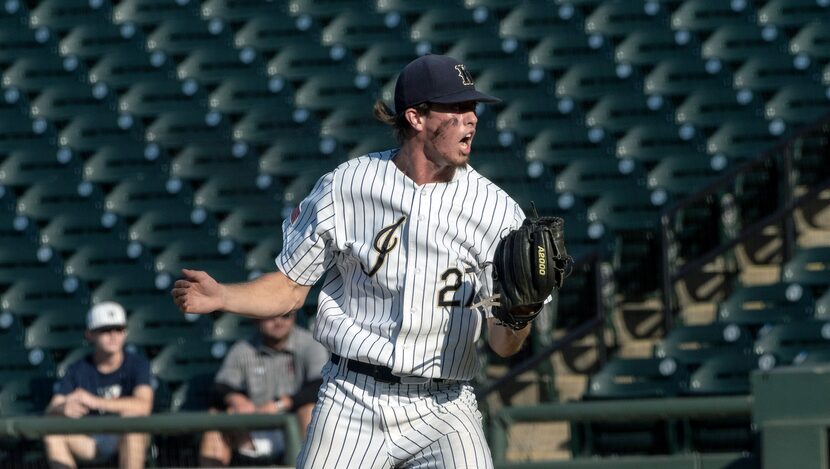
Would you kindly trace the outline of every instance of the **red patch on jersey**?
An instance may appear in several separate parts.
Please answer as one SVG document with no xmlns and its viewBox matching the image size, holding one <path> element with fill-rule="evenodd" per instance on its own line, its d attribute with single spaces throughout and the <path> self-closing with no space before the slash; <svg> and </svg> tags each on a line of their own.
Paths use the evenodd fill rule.
<svg viewBox="0 0 830 469">
<path fill-rule="evenodd" d="M 290 216 L 290 223 L 292 224 L 296 221 L 300 214 L 300 207 L 298 206 L 293 209 L 293 210 Z"/>
</svg>

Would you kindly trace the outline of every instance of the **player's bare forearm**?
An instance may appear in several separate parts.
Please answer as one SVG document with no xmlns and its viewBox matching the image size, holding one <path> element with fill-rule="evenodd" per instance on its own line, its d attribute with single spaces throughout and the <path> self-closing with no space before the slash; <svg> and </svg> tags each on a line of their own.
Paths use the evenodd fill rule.
<svg viewBox="0 0 830 469">
<path fill-rule="evenodd" d="M 221 284 L 217 282 L 205 272 L 182 269 L 183 278 L 176 281 L 171 293 L 177 306 L 185 313 L 196 313 L 203 314 L 221 310 L 252 318 L 266 318 L 285 314 L 300 308 L 303 304 L 310 288 L 296 283 L 280 272 L 268 273 L 252 281 L 236 284 Z"/>
<path fill-rule="evenodd" d="M 115 399 L 106 399 L 95 396 L 93 401 L 89 407 L 104 412 L 118 414 L 122 416 L 145 416 L 151 414 L 153 399 L 153 392 L 151 387 L 146 385 L 142 385 L 135 388 L 133 395 Z"/>
<path fill-rule="evenodd" d="M 522 329 L 517 331 L 499 324 L 498 320 L 494 318 L 488 318 L 488 342 L 492 350 L 501 357 L 508 357 L 513 355 L 520 350 L 531 329 L 530 325 Z"/>
<path fill-rule="evenodd" d="M 224 306 L 223 310 L 248 317 L 257 318 L 265 318 L 287 314 L 302 307 L 308 294 L 310 287 L 298 284 L 280 272 L 273 272 L 264 275 L 252 281 L 244 283 L 223 285 L 224 293 Z"/>
</svg>

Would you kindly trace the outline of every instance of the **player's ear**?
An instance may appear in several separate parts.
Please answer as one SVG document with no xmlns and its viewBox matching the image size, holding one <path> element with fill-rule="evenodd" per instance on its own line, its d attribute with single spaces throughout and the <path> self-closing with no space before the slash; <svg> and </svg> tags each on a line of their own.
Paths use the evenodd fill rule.
<svg viewBox="0 0 830 469">
<path fill-rule="evenodd" d="M 413 129 L 417 131 L 420 131 L 424 129 L 424 120 L 425 116 L 420 113 L 414 108 L 410 107 L 404 111 L 404 117 Z"/>
</svg>

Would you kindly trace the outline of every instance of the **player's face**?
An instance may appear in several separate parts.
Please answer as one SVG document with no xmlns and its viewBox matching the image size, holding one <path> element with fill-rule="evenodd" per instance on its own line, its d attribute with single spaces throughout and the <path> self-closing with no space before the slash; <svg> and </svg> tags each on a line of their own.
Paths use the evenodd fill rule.
<svg viewBox="0 0 830 469">
<path fill-rule="evenodd" d="M 267 341 L 281 341 L 287 338 L 295 324 L 295 313 L 289 313 L 289 314 L 282 316 L 260 320 L 259 328 L 261 333 Z"/>
<path fill-rule="evenodd" d="M 425 121 L 426 137 L 425 152 L 427 157 L 434 163 L 440 166 L 460 167 L 466 165 L 470 155 L 477 122 L 477 117 L 475 112 L 476 102 L 470 101 L 461 103 L 447 104 L 432 103 Z"/>
<path fill-rule="evenodd" d="M 126 329 L 121 326 L 113 326 L 94 330 L 88 332 L 88 337 L 96 350 L 108 354 L 114 354 L 119 352 L 123 349 L 126 338 Z"/>
</svg>

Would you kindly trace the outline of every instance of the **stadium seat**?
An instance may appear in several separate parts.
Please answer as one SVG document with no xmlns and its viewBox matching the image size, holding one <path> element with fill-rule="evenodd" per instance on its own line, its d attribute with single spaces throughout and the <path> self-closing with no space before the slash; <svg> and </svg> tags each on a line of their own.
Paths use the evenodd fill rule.
<svg viewBox="0 0 830 469">
<path fill-rule="evenodd" d="M 648 29 L 653 30 L 669 22 L 659 7 L 652 10 L 644 8 L 643 4 L 639 2 L 611 2 L 603 1 L 585 18 L 585 31 L 589 34 L 599 34 L 611 38 L 622 38 L 631 33 Z"/>
<path fill-rule="evenodd" d="M 809 83 L 802 83 L 782 86 L 766 103 L 765 116 L 770 120 L 780 119 L 789 128 L 795 130 L 814 123 L 827 113 L 830 108 L 830 101 L 826 88 L 817 84 Z"/>
<path fill-rule="evenodd" d="M 201 16 L 208 19 L 216 18 L 235 23 L 255 19 L 266 19 L 273 22 L 278 22 L 284 19 L 289 20 L 286 7 L 283 2 L 252 2 L 232 0 L 205 0 L 201 6 Z"/>
<path fill-rule="evenodd" d="M 671 357 L 693 372 L 703 363 L 712 358 L 720 356 L 752 353 L 753 338 L 749 330 L 734 324 L 712 323 L 707 325 L 675 326 L 654 348 L 653 355 L 657 358 Z"/>
<path fill-rule="evenodd" d="M 20 319 L 22 324 L 26 325 L 35 317 L 43 311 L 62 311 L 66 314 L 85 314 L 88 307 L 88 293 L 83 286 L 74 282 L 68 282 L 60 275 L 56 273 L 45 272 L 30 276 L 26 276 L 21 272 L 12 284 L 2 295 L 2 309 L 13 314 Z"/>
<path fill-rule="evenodd" d="M 465 67 L 477 81 L 482 72 L 492 69 L 512 69 L 525 70 L 527 66 L 527 53 L 519 46 L 505 50 L 502 40 L 491 34 L 481 32 L 475 35 L 469 35 L 454 42 L 446 54 L 464 63 Z"/>
<path fill-rule="evenodd" d="M 112 112 L 106 112 L 81 114 L 71 120 L 68 125 L 61 130 L 58 141 L 61 146 L 66 146 L 77 152 L 92 152 L 103 146 L 119 146 L 127 142 L 135 142 L 141 139 L 141 131 L 139 123 L 129 116 L 121 119 Z"/>
<path fill-rule="evenodd" d="M 211 405 L 209 391 L 214 381 L 215 372 L 210 372 L 200 373 L 193 376 L 180 385 L 170 396 L 170 411 L 174 412 L 199 411 L 207 411 Z"/>
<path fill-rule="evenodd" d="M 19 214 L 24 215 L 33 220 L 46 222 L 55 216 L 70 213 L 77 213 L 102 208 L 102 195 L 99 188 L 88 182 L 75 180 L 69 176 L 65 178 L 55 178 L 39 182 L 30 186 L 18 200 L 17 209 Z"/>
<path fill-rule="evenodd" d="M 206 315 L 185 315 L 179 311 L 172 301 L 145 306 L 140 306 L 130 312 L 127 324 L 127 342 L 143 348 L 154 347 L 160 348 L 166 345 L 191 340 L 199 340 L 210 336 L 212 321 Z"/>
<path fill-rule="evenodd" d="M 200 13 L 198 2 L 189 2 L 185 1 L 175 2 L 170 2 L 163 0 L 124 0 L 115 5 L 113 12 L 113 23 L 118 24 L 129 22 L 135 23 L 139 25 L 151 27 L 169 18 L 184 17 L 198 17 Z"/>
<path fill-rule="evenodd" d="M 194 194 L 193 202 L 196 207 L 201 207 L 221 217 L 237 208 L 250 207 L 268 207 L 281 206 L 282 188 L 266 176 L 259 175 L 254 168 L 247 171 L 240 171 L 235 174 L 218 174 L 206 180 Z"/>
<path fill-rule="evenodd" d="M 134 219 L 151 210 L 171 209 L 176 206 L 185 205 L 192 200 L 192 192 L 189 186 L 176 179 L 166 179 L 161 176 L 144 178 L 137 177 L 122 181 L 107 194 L 105 205 L 106 210 L 130 219 Z"/>
<path fill-rule="evenodd" d="M 130 24 L 117 26 L 112 24 L 108 20 L 100 21 L 74 26 L 60 42 L 59 49 L 62 56 L 76 56 L 88 63 L 98 60 L 108 53 L 135 54 L 143 53 L 144 39 L 141 30 L 134 25 Z"/>
<path fill-rule="evenodd" d="M 778 41 L 771 35 L 765 36 L 761 28 L 753 24 L 729 24 L 717 28 L 703 43 L 701 49 L 701 57 L 708 60 L 715 59 L 728 64 L 739 64 L 751 58 L 762 56 L 773 57 L 782 53 L 784 44 Z"/>
<path fill-rule="evenodd" d="M 824 291 L 830 283 L 830 276 L 828 276 L 828 269 L 830 269 L 830 247 L 816 247 L 812 248 L 805 248 L 799 249 L 789 261 L 783 266 L 782 273 L 782 281 L 797 283 L 811 289 L 815 292 Z"/>
<path fill-rule="evenodd" d="M 204 180 L 218 174 L 233 174 L 238 172 L 244 173 L 252 168 L 256 168 L 257 161 L 252 155 L 246 154 L 240 157 L 234 156 L 234 147 L 229 144 L 221 144 L 209 145 L 193 143 L 184 147 L 172 159 L 169 169 L 170 177 L 186 180 Z"/>
<path fill-rule="evenodd" d="M 820 82 L 820 72 L 809 67 L 802 70 L 796 67 L 792 58 L 783 55 L 765 56 L 750 57 L 734 74 L 733 86 L 740 90 L 749 90 L 755 93 L 775 92 L 783 86 L 794 84 L 814 84 Z"/>
<path fill-rule="evenodd" d="M 54 37 L 48 28 L 41 28 L 33 29 L 28 26 L 28 19 L 17 15 L 7 15 L 3 14 L 0 18 L 0 41 L 4 46 L 0 51 L 0 70 L 4 69 L 9 66 L 18 58 L 29 55 L 52 55 L 51 46 Z"/>
<path fill-rule="evenodd" d="M 61 261 L 57 252 L 47 246 L 39 246 L 34 243 L 21 240 L 13 244 L 9 243 L 0 246 L 0 264 L 3 268 L 0 272 L 0 284 L 12 284 L 20 277 L 36 277 L 40 275 L 45 276 L 59 274 L 62 268 Z"/>
<path fill-rule="evenodd" d="M 30 350 L 23 347 L 18 347 L 8 344 L 4 349 L 4 358 L 0 363 L 0 383 L 6 383 L 17 380 L 38 377 L 45 377 L 52 378 L 55 374 L 55 365 L 51 355 L 40 349 L 34 349 Z"/>
<path fill-rule="evenodd" d="M 458 41 L 470 36 L 478 36 L 485 34 L 496 36 L 498 27 L 494 20 L 488 16 L 483 18 L 474 16 L 473 12 L 451 4 L 444 3 L 439 7 L 422 9 L 418 19 L 412 23 L 409 33 L 409 39 L 420 47 L 420 52 L 441 52 Z"/>
<path fill-rule="evenodd" d="M 219 226 L 219 239 L 228 239 L 248 250 L 260 242 L 269 238 L 277 237 L 276 233 L 281 232 L 283 219 L 281 202 L 276 202 L 269 205 L 250 206 L 237 208 L 230 212 L 222 221 Z"/>
<path fill-rule="evenodd" d="M 225 313 L 213 321 L 212 335 L 211 340 L 231 343 L 241 339 L 246 339 L 255 336 L 258 330 L 257 321 L 254 319 L 244 317 L 234 314 L 229 314 Z"/>
<path fill-rule="evenodd" d="M 280 50 L 267 64 L 267 72 L 270 77 L 278 76 L 295 84 L 300 83 L 312 77 L 348 73 L 352 67 L 352 59 L 346 51 L 331 49 L 315 43 L 309 42 L 285 44 Z"/>
<path fill-rule="evenodd" d="M 164 306 L 172 303 L 169 288 L 159 289 L 154 278 L 148 269 L 148 275 L 141 274 L 133 276 L 120 275 L 104 279 L 91 293 L 90 298 L 93 303 L 98 303 L 104 301 L 116 301 L 129 311 L 144 307 L 148 307 L 157 305 Z"/>
<path fill-rule="evenodd" d="M 83 64 L 78 58 L 71 56 L 61 58 L 55 54 L 26 54 L 20 56 L 15 62 L 2 73 L 3 86 L 13 86 L 28 93 L 37 93 L 49 87 L 63 85 L 74 86 L 83 83 L 82 75 L 84 77 Z"/>
<path fill-rule="evenodd" d="M 299 44 L 315 42 L 319 36 L 319 31 L 312 22 L 303 17 L 297 18 L 282 14 L 266 16 L 257 16 L 248 21 L 236 32 L 234 42 L 236 47 L 241 48 L 251 47 L 265 57 L 272 58 L 275 54 L 290 44 Z M 252 2 L 237 2 L 244 5 L 252 5 L 256 8 L 261 6 L 266 8 L 273 7 L 275 3 Z"/>
<path fill-rule="evenodd" d="M 117 184 L 124 180 L 136 177 L 157 178 L 162 176 L 164 170 L 169 164 L 169 160 L 164 152 L 156 145 L 138 145 L 134 142 L 124 142 L 120 145 L 101 146 L 84 162 L 83 175 L 85 180 L 98 184 Z"/>
<path fill-rule="evenodd" d="M 118 94 L 124 94 L 128 88 L 136 83 L 145 82 L 158 82 L 172 79 L 174 70 L 166 54 L 160 51 L 149 55 L 142 51 L 133 51 L 120 49 L 115 51 L 110 51 L 101 56 L 89 70 L 88 75 L 89 81 L 94 84 L 103 83 Z"/>
<path fill-rule="evenodd" d="M 311 77 L 295 91 L 295 103 L 297 107 L 314 111 L 330 112 L 337 109 L 349 107 L 353 108 L 364 107 L 368 114 L 375 93 L 373 83 L 368 77 L 354 76 L 347 73 L 339 73 L 334 75 L 330 74 Z"/>
<path fill-rule="evenodd" d="M 375 44 L 370 46 L 360 55 L 356 58 L 355 67 L 359 73 L 371 76 L 379 82 L 389 81 L 400 72 L 400 70 L 417 57 L 414 47 L 410 43 L 391 42 Z"/>
<path fill-rule="evenodd" d="M 758 363 L 767 369 L 777 366 L 786 366 L 794 364 L 803 359 L 805 355 L 815 352 L 830 352 L 830 323 L 819 320 L 803 320 L 784 324 L 779 324 L 764 331 L 755 342 L 755 352 L 758 356 Z"/>
<path fill-rule="evenodd" d="M 371 136 L 389 136 L 390 128 L 376 120 L 368 106 L 369 100 L 362 106 L 346 106 L 335 109 L 321 122 L 321 137 L 334 139 L 340 145 L 344 147 L 354 146 L 362 140 Z"/>
<path fill-rule="evenodd" d="M 44 26 L 59 33 L 80 25 L 101 24 L 108 22 L 112 12 L 112 7 L 108 1 L 90 2 L 84 2 L 70 8 L 61 0 L 42 0 L 29 13 L 29 21 L 31 26 L 36 27 Z"/>
<path fill-rule="evenodd" d="M 23 347 L 25 336 L 25 330 L 20 318 L 17 317 L 8 311 L 2 311 L 0 314 L 0 343 L 4 347 Z"/>
<path fill-rule="evenodd" d="M 830 62 L 830 52 L 825 46 L 830 38 L 830 17 L 825 19 L 813 20 L 801 27 L 789 43 L 789 52 L 796 57 L 805 57 L 811 61 L 815 61 L 819 65 L 824 65 Z"/>
<path fill-rule="evenodd" d="M 721 154 L 732 160 L 743 160 L 756 157 L 762 152 L 772 147 L 779 139 L 769 131 L 769 127 L 765 122 L 751 121 L 731 121 L 723 124 L 708 138 L 706 147 L 709 154 Z"/>
<path fill-rule="evenodd" d="M 249 272 L 249 276 L 255 277 L 267 272 L 273 272 L 276 268 L 275 260 L 277 256 L 283 249 L 283 240 L 280 230 L 274 234 L 265 238 L 254 247 L 247 252 L 245 263 L 245 269 Z"/>
<path fill-rule="evenodd" d="M 620 94 L 610 94 L 601 97 L 590 109 L 586 114 L 585 123 L 589 128 L 597 128 L 603 132 L 599 135 L 603 136 L 606 131 L 620 137 L 633 127 L 640 126 L 658 125 L 671 121 L 668 104 L 660 99 L 652 100 L 650 105 L 646 97 L 639 93 L 624 93 Z"/>
<path fill-rule="evenodd" d="M 555 91 L 553 81 L 548 79 L 544 76 L 535 75 L 524 65 L 520 66 L 500 67 L 502 66 L 492 67 L 475 76 L 475 83 L 476 89 L 499 98 L 508 103 L 518 99 L 529 98 L 543 99 L 554 95 Z"/>
<path fill-rule="evenodd" d="M 672 29 L 707 33 L 723 25 L 751 23 L 754 19 L 754 8 L 747 2 L 725 2 L 718 0 L 686 0 L 672 13 L 671 22 Z"/>
<path fill-rule="evenodd" d="M 815 308 L 815 319 L 830 319 L 830 289 L 826 289 L 823 294 L 821 294 L 819 298 L 816 299 Z"/>
<path fill-rule="evenodd" d="M 330 47 L 340 46 L 353 51 L 364 50 L 376 44 L 402 43 L 406 41 L 405 29 L 406 25 L 399 19 L 395 21 L 384 15 L 371 11 L 356 9 L 346 9 L 339 12 L 333 12 L 336 16 L 322 29 L 320 43 L 325 46 Z"/>
<path fill-rule="evenodd" d="M 129 277 L 138 282 L 141 278 L 152 276 L 152 259 L 147 251 L 123 242 L 113 242 L 104 244 L 83 246 L 65 261 L 65 274 L 70 277 L 77 278 L 92 284 L 98 284 L 112 278 L 121 277 Z"/>
<path fill-rule="evenodd" d="M 817 19 L 821 20 L 830 19 L 830 9 L 825 3 L 814 0 L 769 0 L 759 7 L 757 13 L 757 20 L 760 25 L 767 26 L 773 26 L 781 28 L 785 30 L 797 28 Z"/>
<path fill-rule="evenodd" d="M 45 120 L 41 119 L 33 120 L 29 117 L 27 113 L 19 109 L 12 109 L 0 107 L 0 121 L 4 122 L 0 131 L 0 153 L 5 153 L 20 149 L 46 145 L 54 145 L 57 143 L 54 135 L 54 129 L 50 128 Z"/>
<path fill-rule="evenodd" d="M 300 15 L 308 15 L 322 22 L 325 22 L 337 16 L 342 12 L 350 10 L 367 12 L 372 10 L 372 4 L 370 0 L 290 0 L 288 3 L 288 9 L 291 14 L 295 16 Z"/>
<path fill-rule="evenodd" d="M 202 208 L 192 208 L 186 205 L 179 204 L 170 206 L 146 210 L 129 226 L 129 237 L 130 241 L 138 242 L 152 250 L 163 249 L 175 241 L 191 239 L 210 239 L 216 236 L 216 219 Z"/>
<path fill-rule="evenodd" d="M 810 290 L 797 284 L 795 280 L 787 280 L 787 284 L 783 282 L 771 285 L 755 286 L 742 286 L 734 290 L 726 300 L 718 305 L 718 321 L 743 325 L 757 328 L 765 324 L 771 324 L 795 321 L 808 318 L 813 315 L 814 300 Z"/>
<path fill-rule="evenodd" d="M 7 187 L 14 188 L 24 188 L 45 180 L 52 180 L 58 178 L 78 179 L 82 173 L 79 159 L 66 150 L 61 150 L 51 145 L 43 143 L 13 150 L 3 155 L 0 164 L 0 183 Z"/>
<path fill-rule="evenodd" d="M 758 99 L 746 103 L 740 102 L 735 91 L 726 89 L 718 89 L 714 90 L 702 89 L 693 92 L 676 108 L 675 121 L 680 125 L 689 124 L 702 129 L 713 129 L 724 123 L 732 121 L 741 122 L 762 122 L 763 116 L 763 103 L 758 103 Z"/>
<path fill-rule="evenodd" d="M 33 376 L 31 377 L 23 377 L 10 381 L 5 381 L 0 389 L 0 416 L 6 417 L 42 414 L 51 399 L 53 378 L 43 376 Z"/>
<path fill-rule="evenodd" d="M 609 362 L 598 372 L 590 378 L 583 400 L 629 399 L 674 397 L 683 392 L 688 384 L 686 371 L 672 359 L 621 359 L 617 358 Z M 595 422 L 588 424 L 571 424 L 571 447 L 574 456 L 628 454 L 662 454 L 674 452 L 678 447 L 678 423 L 673 420 L 651 422 Z"/>
<path fill-rule="evenodd" d="M 406 16 L 418 16 L 423 12 L 430 9 L 439 9 L 446 6 L 445 0 L 426 0 L 416 3 L 405 0 L 375 0 L 375 9 L 379 12 L 386 14 L 393 13 Z"/>
<path fill-rule="evenodd" d="M 24 346 L 28 349 L 38 348 L 51 351 L 61 351 L 65 352 L 78 347 L 82 347 L 86 342 L 85 334 L 86 328 L 86 314 L 71 314 L 67 311 L 53 311 L 42 312 L 26 329 Z"/>
<path fill-rule="evenodd" d="M 728 76 L 720 70 L 716 69 L 707 70 L 705 62 L 698 58 L 686 56 L 661 61 L 652 71 L 647 74 L 644 80 L 644 91 L 647 96 L 661 96 L 665 98 L 676 97 L 682 98 L 695 91 L 702 90 L 716 90 L 722 88 L 727 88 L 732 84 Z"/>
<path fill-rule="evenodd" d="M 162 113 L 186 109 L 198 109 L 208 102 L 204 91 L 200 89 L 198 84 L 191 82 L 186 86 L 184 83 L 166 79 L 157 81 L 142 80 L 133 84 L 119 99 L 119 111 L 139 117 L 154 117 Z"/>
<path fill-rule="evenodd" d="M 192 108 L 188 110 L 172 111 L 163 113 L 145 130 L 145 139 L 149 142 L 155 142 L 161 145 L 174 146 L 183 146 L 194 143 L 209 144 L 219 144 L 229 142 L 231 138 L 231 124 L 226 117 L 216 111 L 206 112 L 200 109 Z"/>
<path fill-rule="evenodd" d="M 112 121 L 116 118 L 112 106 L 107 105 L 112 103 L 107 98 L 108 91 L 105 86 L 99 90 L 97 96 L 89 86 L 82 84 L 62 84 L 43 89 L 40 93 L 31 103 L 31 113 L 34 118 L 41 117 L 53 121 L 66 122 L 76 116 L 89 113 L 112 113 Z"/>
<path fill-rule="evenodd" d="M 250 75 L 248 76 L 233 76 L 222 78 L 216 89 L 211 92 L 208 100 L 210 108 L 226 114 L 242 114 L 253 109 L 265 109 L 274 113 L 280 112 L 289 113 L 293 110 L 293 92 L 290 88 L 289 84 L 277 77 L 270 80 L 259 76 Z"/>
<path fill-rule="evenodd" d="M 189 341 L 167 345 L 151 362 L 151 372 L 157 377 L 174 387 L 198 375 L 209 373 L 216 373 L 229 347 L 223 342 Z"/>
<path fill-rule="evenodd" d="M 690 153 L 685 155 L 673 155 L 663 158 L 653 169 L 648 172 L 648 187 L 653 190 L 658 188 L 666 191 L 677 199 L 693 194 L 705 187 L 722 173 L 713 169 L 709 159 L 705 154 Z"/>
<path fill-rule="evenodd" d="M 319 131 L 319 122 L 306 110 L 298 109 L 293 112 L 280 113 L 276 114 L 266 109 L 253 109 L 234 125 L 233 138 L 238 143 L 251 146 L 266 147 L 286 139 L 313 139 Z"/>
<path fill-rule="evenodd" d="M 505 135 L 501 138 L 507 138 L 506 142 L 511 142 L 516 138 L 518 143 L 527 143 L 543 131 L 561 126 L 567 126 L 574 121 L 578 122 L 582 120 L 572 101 L 567 99 L 559 101 L 552 97 L 546 99 L 542 99 L 536 98 L 529 98 L 517 99 L 508 104 L 496 117 L 496 129 Z"/>
<path fill-rule="evenodd" d="M 573 65 L 587 62 L 594 63 L 602 62 L 611 57 L 603 42 L 599 41 L 590 42 L 584 34 L 577 30 L 564 29 L 551 31 L 545 38 L 531 49 L 528 54 L 528 62 L 531 67 L 536 67 L 556 73 L 561 73 Z"/>
<path fill-rule="evenodd" d="M 630 32 L 615 48 L 614 59 L 617 64 L 628 64 L 642 69 L 654 67 L 662 61 L 683 55 L 689 55 L 696 45 L 691 38 L 687 38 L 672 31 L 667 28 L 661 28 L 656 25 L 651 25 L 647 28 Z"/>
<path fill-rule="evenodd" d="M 63 254 L 71 252 L 85 246 L 95 246 L 109 243 L 122 242 L 126 241 L 126 227 L 117 216 L 107 215 L 100 211 L 91 210 L 81 212 L 55 215 L 40 231 L 40 240 L 43 245 L 49 246 L 57 252 Z"/>
<path fill-rule="evenodd" d="M 157 277 L 172 286 L 172 281 L 179 276 L 182 268 L 208 271 L 219 282 L 230 282 L 237 283 L 247 279 L 244 269 L 244 253 L 232 243 L 221 243 L 214 239 L 192 237 L 170 242 L 156 257 L 154 265 Z"/>
<path fill-rule="evenodd" d="M 556 31 L 571 29 L 574 33 L 579 33 L 581 28 L 580 17 L 577 9 L 560 6 L 556 9 L 547 0 L 528 0 L 520 3 L 515 7 L 499 22 L 499 36 L 506 39 L 512 39 L 527 42 L 536 42 Z"/>
<path fill-rule="evenodd" d="M 601 196 L 614 187 L 623 186 L 630 186 L 645 187 L 646 181 L 646 174 L 644 170 L 636 165 L 626 165 L 620 160 L 612 158 L 598 157 L 574 160 L 562 171 L 556 175 L 556 191 L 561 192 L 570 192 L 585 196 Z"/>
<path fill-rule="evenodd" d="M 236 77 L 245 78 L 252 78 L 265 69 L 253 49 L 240 50 L 208 46 L 204 46 L 189 53 L 177 67 L 177 75 L 180 80 L 194 79 L 203 86 L 210 87 L 218 86 L 228 79 Z"/>
</svg>

